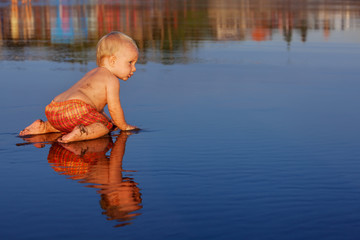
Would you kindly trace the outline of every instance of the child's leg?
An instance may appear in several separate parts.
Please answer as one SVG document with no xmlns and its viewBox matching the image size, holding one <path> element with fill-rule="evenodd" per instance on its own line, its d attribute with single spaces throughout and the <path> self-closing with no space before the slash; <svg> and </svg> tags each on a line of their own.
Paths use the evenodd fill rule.
<svg viewBox="0 0 360 240">
<path fill-rule="evenodd" d="M 92 153 L 107 152 L 109 145 L 111 141 L 111 136 L 108 135 L 108 136 L 96 139 L 85 141 L 81 141 L 66 143 L 61 143 L 61 146 L 68 150 L 76 155 L 80 155 L 88 153 Z"/>
<path fill-rule="evenodd" d="M 103 136 L 109 133 L 109 129 L 101 123 L 94 123 L 92 124 L 87 126 L 79 125 L 75 127 L 73 131 L 65 135 L 58 139 L 58 142 L 65 143 L 77 141 L 88 140 L 98 138 Z"/>
<path fill-rule="evenodd" d="M 19 136 L 31 135 L 42 134 L 47 133 L 60 132 L 60 131 L 56 129 L 47 121 L 45 121 L 45 122 L 40 119 L 36 120 L 34 122 L 19 133 Z"/>
</svg>

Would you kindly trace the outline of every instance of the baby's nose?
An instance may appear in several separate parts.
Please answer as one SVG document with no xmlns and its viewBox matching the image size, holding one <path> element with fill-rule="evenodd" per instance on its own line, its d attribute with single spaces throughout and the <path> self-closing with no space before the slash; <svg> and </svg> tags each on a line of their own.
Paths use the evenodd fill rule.
<svg viewBox="0 0 360 240">
<path fill-rule="evenodd" d="M 133 70 L 131 71 L 135 72 L 136 71 L 136 67 L 134 66 L 133 65 Z"/>
</svg>

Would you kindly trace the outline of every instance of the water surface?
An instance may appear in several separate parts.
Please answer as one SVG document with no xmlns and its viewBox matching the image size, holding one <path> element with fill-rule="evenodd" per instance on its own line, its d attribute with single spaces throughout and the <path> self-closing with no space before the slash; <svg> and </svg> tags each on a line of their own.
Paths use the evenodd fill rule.
<svg viewBox="0 0 360 240">
<path fill-rule="evenodd" d="M 1 117 L 0 134 L 2 193 L 0 200 L 0 239 L 110 239 L 119 237 L 130 239 L 357 239 L 360 233 L 360 137 L 359 121 L 360 5 L 358 1 L 289 1 L 281 0 L 245 1 L 160 1 L 0 1 L 0 73 L 1 77 L 0 100 Z M 135 75 L 127 82 L 121 82 L 121 99 L 128 122 L 144 129 L 129 136 L 115 132 L 111 137 L 63 146 L 54 142 L 56 134 L 24 139 L 16 137 L 18 132 L 37 118 L 45 119 L 44 108 L 54 97 L 77 81 L 87 71 L 95 67 L 95 45 L 99 38 L 111 30 L 124 31 L 136 40 L 141 54 Z"/>
</svg>

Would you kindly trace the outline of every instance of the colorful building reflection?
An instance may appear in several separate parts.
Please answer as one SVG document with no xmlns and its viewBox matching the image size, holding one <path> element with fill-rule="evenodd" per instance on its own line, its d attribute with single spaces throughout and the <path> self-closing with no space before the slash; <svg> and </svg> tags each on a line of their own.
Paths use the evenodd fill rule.
<svg viewBox="0 0 360 240">
<path fill-rule="evenodd" d="M 121 31 L 133 37 L 137 42 L 144 56 L 143 61 L 164 59 L 164 49 L 170 56 L 166 59 L 171 59 L 172 52 L 179 52 L 185 54 L 196 46 L 199 40 L 234 41 L 265 41 L 272 40 L 274 35 L 282 35 L 284 41 L 291 43 L 295 36 L 306 43 L 310 30 L 322 31 L 325 39 L 331 38 L 331 31 L 343 31 L 358 28 L 360 1 L 338 1 L 332 0 L 322 1 L 300 0 L 201 0 L 197 1 L 189 0 L 177 1 L 155 0 L 124 0 L 120 1 L 102 0 L 92 0 L 88 1 L 78 0 L 11 0 L 0 2 L 0 36 L 2 49 L 13 45 L 20 46 L 31 46 L 36 45 L 49 46 L 62 45 L 75 52 L 92 50 L 101 36 L 113 30 Z"/>
</svg>

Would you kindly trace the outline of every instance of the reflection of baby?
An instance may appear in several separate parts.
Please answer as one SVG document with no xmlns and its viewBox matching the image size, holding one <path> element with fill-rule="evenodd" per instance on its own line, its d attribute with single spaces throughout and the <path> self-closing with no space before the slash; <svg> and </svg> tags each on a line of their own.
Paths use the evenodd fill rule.
<svg viewBox="0 0 360 240">
<path fill-rule="evenodd" d="M 78 142 L 75 144 L 67 144 L 61 145 L 58 143 L 54 143 L 51 147 L 48 156 L 48 161 L 52 166 L 54 170 L 62 175 L 68 175 L 72 179 L 76 180 L 85 179 L 91 170 L 91 166 L 96 164 L 100 161 L 108 161 L 105 155 L 108 150 L 112 148 L 112 141 L 108 138 L 100 138 L 100 139 Z"/>
<path fill-rule="evenodd" d="M 100 206 L 105 210 L 104 213 L 108 216 L 108 220 L 116 220 L 120 222 L 126 222 L 122 224 L 116 225 L 116 227 L 128 225 L 129 224 L 128 221 L 141 214 L 137 213 L 131 213 L 140 209 L 141 209 L 140 202 L 141 204 L 141 195 L 136 183 L 131 180 L 131 178 L 126 178 L 120 185 L 115 188 L 105 188 L 100 190 L 101 195 Z"/>
<path fill-rule="evenodd" d="M 116 220 L 122 223 L 116 227 L 130 224 L 129 221 L 140 213 L 132 213 L 142 208 L 140 204 L 142 200 L 140 191 L 133 179 L 128 177 L 123 177 L 122 161 L 125 151 L 125 146 L 129 133 L 122 132 L 117 138 L 113 145 L 111 138 L 103 138 L 87 141 L 70 143 L 61 145 L 58 143 L 53 144 L 48 155 L 48 162 L 52 165 L 53 169 L 63 175 L 69 175 L 71 179 L 81 180 L 82 183 L 92 183 L 91 187 L 100 189 L 98 191 L 101 196 L 100 204 L 109 220 Z M 111 154 L 109 158 L 104 154 L 112 148 Z"/>
</svg>

